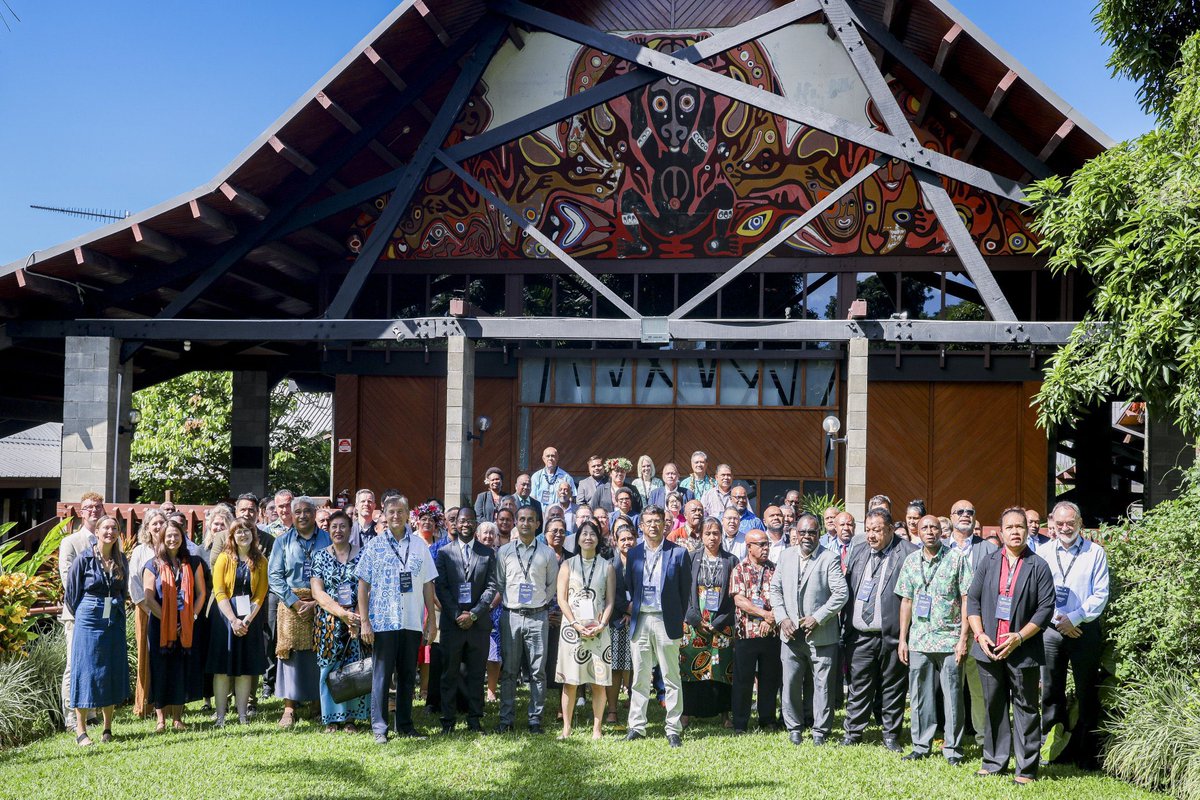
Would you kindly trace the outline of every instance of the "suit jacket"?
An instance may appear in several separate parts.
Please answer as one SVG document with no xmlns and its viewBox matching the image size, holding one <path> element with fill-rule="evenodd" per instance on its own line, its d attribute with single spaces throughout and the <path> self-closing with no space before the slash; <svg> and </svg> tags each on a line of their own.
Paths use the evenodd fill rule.
<svg viewBox="0 0 1200 800">
<path fill-rule="evenodd" d="M 710 614 L 709 624 L 715 629 L 733 628 L 735 620 L 735 606 L 730 591 L 730 583 L 733 570 L 739 562 L 739 558 L 723 549 L 718 554 L 719 567 L 716 578 L 716 585 L 720 591 L 720 603 L 716 611 Z M 702 567 L 704 559 L 703 552 L 698 552 L 691 562 L 691 576 L 689 600 L 685 620 L 694 628 L 698 628 L 702 620 L 700 604 L 700 584 L 703 571 Z"/>
<path fill-rule="evenodd" d="M 895 594 L 895 588 L 902 565 L 909 554 L 917 550 L 917 546 L 896 536 L 886 559 L 887 573 L 880 600 L 881 628 L 885 641 L 899 645 L 899 613 L 901 598 Z M 849 598 L 843 610 L 843 630 L 848 637 L 853 629 L 852 619 L 854 604 L 862 582 L 869 569 L 869 560 L 875 553 L 865 541 L 859 547 L 853 547 L 845 576 L 849 591 Z"/>
<path fill-rule="evenodd" d="M 94 534 L 82 527 L 77 531 L 64 537 L 60 542 L 58 567 L 61 583 L 64 588 L 68 585 L 69 577 L 73 563 L 81 555 L 91 551 Z M 64 602 L 60 618 L 65 621 L 70 621 L 74 618 L 69 606 Z"/>
<path fill-rule="evenodd" d="M 1028 549 L 1014 584 L 1011 608 L 1010 629 L 1016 633 L 1029 621 L 1039 626 L 1039 632 L 1017 647 L 1006 660 L 1017 668 L 1041 667 L 1046 662 L 1042 631 L 1051 623 L 1055 608 L 1055 590 L 1052 572 L 1044 560 Z M 998 622 L 996 612 L 1003 551 L 998 548 L 982 560 L 980 569 L 976 571 L 968 594 L 967 615 L 981 617 L 984 631 L 992 640 L 996 641 Z M 979 661 L 990 661 L 976 642 L 972 647 L 971 654 Z"/>
<path fill-rule="evenodd" d="M 787 617 L 798 625 L 805 616 L 813 616 L 818 622 L 818 626 L 808 638 L 810 645 L 817 646 L 836 644 L 840 638 L 839 614 L 851 596 L 845 578 L 841 571 L 839 551 L 817 547 L 802 583 L 800 579 L 800 547 L 789 547 L 783 551 L 770 584 L 770 601 L 778 622 Z"/>
<path fill-rule="evenodd" d="M 491 606 L 499 590 L 495 551 L 473 539 L 470 545 L 474 558 L 470 571 L 464 563 L 458 542 L 453 541 L 441 546 L 436 559 L 437 575 L 434 582 L 435 593 L 441 605 L 440 624 L 443 629 L 458 629 L 455 618 L 464 611 L 474 612 L 477 618 L 470 631 L 491 631 Z M 471 605 L 460 604 L 458 594 L 460 585 L 466 582 L 471 584 Z"/>
<path fill-rule="evenodd" d="M 540 501 L 531 495 L 531 496 L 523 501 L 521 498 L 514 494 L 510 496 L 516 504 L 517 511 L 526 506 L 532 507 L 537 511 L 539 519 L 539 526 L 544 524 L 544 510 Z"/>
<path fill-rule="evenodd" d="M 488 521 L 494 521 L 494 516 L 499 506 L 498 502 L 493 501 L 491 493 L 488 489 L 477 495 L 474 504 L 476 515 L 479 522 Z"/>
<path fill-rule="evenodd" d="M 988 556 L 999 549 L 997 545 L 973 534 L 970 540 L 970 561 L 973 573 L 978 572 L 981 562 Z M 957 547 L 956 542 L 953 537 L 949 537 L 942 540 L 944 544 L 950 547 Z"/>
<path fill-rule="evenodd" d="M 662 545 L 662 591 L 659 600 L 666 632 L 673 639 L 682 638 L 685 615 L 688 607 L 691 584 L 691 558 L 686 548 L 664 539 Z M 640 608 L 643 597 L 643 571 L 646 554 L 644 541 L 634 546 L 628 553 L 624 573 L 625 585 L 630 597 L 630 612 L 632 616 L 630 627 L 630 637 L 636 636 Z"/>
<path fill-rule="evenodd" d="M 599 480 L 592 478 L 590 475 L 578 482 L 576 490 L 576 501 L 579 503 L 586 503 L 590 506 L 594 506 L 594 500 L 598 487 L 607 483 L 607 478 L 603 478 Z"/>
<path fill-rule="evenodd" d="M 615 509 L 611 483 L 605 482 L 597 487 L 591 504 L 593 508 L 600 507 L 612 513 Z M 632 502 L 631 511 L 634 516 L 638 515 L 642 508 L 642 503 L 638 492 L 634 490 L 631 484 L 624 484 L 632 491 Z"/>
<path fill-rule="evenodd" d="M 655 505 L 665 509 L 666 505 L 666 499 L 672 492 L 664 486 L 660 486 L 653 489 L 650 493 L 648 505 Z M 694 499 L 694 495 L 691 490 L 679 485 L 673 492 L 678 493 L 683 497 L 684 503 Z"/>
</svg>

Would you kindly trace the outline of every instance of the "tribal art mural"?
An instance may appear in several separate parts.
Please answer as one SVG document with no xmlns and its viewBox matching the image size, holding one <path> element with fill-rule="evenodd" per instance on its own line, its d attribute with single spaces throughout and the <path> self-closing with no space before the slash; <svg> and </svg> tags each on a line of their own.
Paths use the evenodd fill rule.
<svg viewBox="0 0 1200 800">
<path fill-rule="evenodd" d="M 465 168 L 573 256 L 599 258 L 682 258 L 745 255 L 876 157 L 868 149 L 674 79 L 664 79 L 558 123 L 554 130 L 532 133 L 464 163 Z M 892 161 L 785 244 L 795 254 L 941 254 L 951 248 L 933 213 L 923 205 L 916 180 L 904 164 Z M 383 258 L 545 258 L 550 254 L 447 170 L 430 176 L 394 233 Z M 1037 247 L 1018 209 L 970 186 L 949 181 L 946 188 L 984 256 L 1032 253 Z M 713 70 L 776 93 L 784 93 L 766 45 L 753 41 L 715 57 L 708 63 Z M 628 63 L 587 47 L 575 53 L 558 96 L 581 92 L 628 69 Z M 489 89 L 486 74 L 446 143 L 446 147 L 489 129 L 507 99 Z M 709 34 L 695 34 L 628 35 L 632 41 L 662 52 L 677 52 Z M 963 145 L 930 117 L 918 135 L 927 148 L 953 154 Z M 859 116 L 882 131 L 885 127 L 863 91 Z M 351 234 L 351 242 L 364 241 L 371 231 L 371 217 L 363 214 Z M 912 119 L 920 101 L 899 91 L 901 106 Z"/>
</svg>

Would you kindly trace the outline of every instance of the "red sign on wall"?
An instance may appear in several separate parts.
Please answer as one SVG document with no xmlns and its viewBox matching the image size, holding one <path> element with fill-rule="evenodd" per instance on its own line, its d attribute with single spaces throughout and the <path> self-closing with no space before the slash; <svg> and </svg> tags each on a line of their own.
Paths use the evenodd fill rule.
<svg viewBox="0 0 1200 800">
<path fill-rule="evenodd" d="M 337 453 L 352 453 L 352 440 L 349 438 L 339 438 L 337 441 Z"/>
</svg>

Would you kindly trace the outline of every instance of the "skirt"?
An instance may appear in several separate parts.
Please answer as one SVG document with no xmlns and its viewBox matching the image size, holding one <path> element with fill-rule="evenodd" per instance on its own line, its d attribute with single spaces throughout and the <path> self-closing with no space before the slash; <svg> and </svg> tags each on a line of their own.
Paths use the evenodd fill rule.
<svg viewBox="0 0 1200 800">
<path fill-rule="evenodd" d="M 265 608 L 258 612 L 250 624 L 246 636 L 235 636 L 229 623 L 223 614 L 218 613 L 212 622 L 206 666 L 206 672 L 215 675 L 244 676 L 260 676 L 265 672 L 268 664 L 264 643 Z"/>
<path fill-rule="evenodd" d="M 501 627 L 500 620 L 502 608 L 498 606 L 491 611 L 492 630 L 490 634 L 489 645 L 488 662 L 495 663 L 501 663 L 502 659 L 500 638 L 501 632 Z"/>
<path fill-rule="evenodd" d="M 301 702 L 319 701 L 321 690 L 321 672 L 315 651 L 311 650 L 304 651 L 296 650 L 289 659 L 278 658 L 277 663 L 276 683 L 274 695 L 282 699 Z"/>
<path fill-rule="evenodd" d="M 140 718 L 147 718 L 153 710 L 150 700 L 150 673 L 148 639 L 149 613 L 140 607 L 134 607 L 135 621 L 135 641 L 137 649 L 137 669 L 133 708 L 134 715 Z"/>
<path fill-rule="evenodd" d="M 204 662 L 199 659 L 198 652 L 200 631 L 193 627 L 193 646 L 185 650 L 178 642 L 166 648 L 160 647 L 161 619 L 151 615 L 147 632 L 150 679 L 149 699 L 155 709 L 184 704 L 203 698 L 204 680 Z"/>
<path fill-rule="evenodd" d="M 612 670 L 617 671 L 632 671 L 632 657 L 629 633 L 629 624 L 623 618 L 610 626 L 612 646 Z"/>
<path fill-rule="evenodd" d="M 103 619 L 104 599 L 94 595 L 86 594 L 75 612 L 74 632 L 72 641 L 69 707 L 88 709 L 101 708 L 122 703 L 129 695 L 129 676 L 125 628 L 125 610 L 123 601 L 113 601 L 109 619 Z"/>
</svg>

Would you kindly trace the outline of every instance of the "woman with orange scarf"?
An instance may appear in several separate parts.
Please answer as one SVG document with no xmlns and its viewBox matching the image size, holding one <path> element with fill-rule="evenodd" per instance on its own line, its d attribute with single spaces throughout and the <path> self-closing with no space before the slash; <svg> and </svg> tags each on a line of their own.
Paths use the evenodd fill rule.
<svg viewBox="0 0 1200 800">
<path fill-rule="evenodd" d="M 165 731 L 165 715 L 170 712 L 175 730 L 183 730 L 182 712 L 189 695 L 189 689 L 198 677 L 202 678 L 204 666 L 193 656 L 194 623 L 203 609 L 206 597 L 202 566 L 199 556 L 190 556 L 184 545 L 184 530 L 177 522 L 170 521 L 154 558 L 146 566 L 142 577 L 145 594 L 145 605 L 151 614 L 148 639 L 150 659 L 150 693 L 157 717 L 156 733 Z"/>
</svg>

